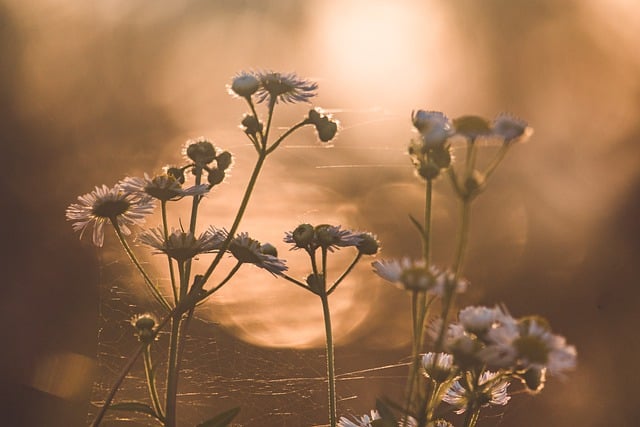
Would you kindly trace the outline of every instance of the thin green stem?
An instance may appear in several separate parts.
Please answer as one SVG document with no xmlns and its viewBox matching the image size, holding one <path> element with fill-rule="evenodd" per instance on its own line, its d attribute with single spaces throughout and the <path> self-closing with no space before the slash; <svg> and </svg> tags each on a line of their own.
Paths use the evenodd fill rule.
<svg viewBox="0 0 640 427">
<path fill-rule="evenodd" d="M 334 349 L 330 313 L 328 301 L 328 297 L 326 293 L 322 293 L 320 296 L 322 302 L 326 337 L 326 354 L 327 366 L 328 388 L 329 410 L 330 427 L 336 427 L 336 413 L 337 415 L 336 404 L 335 377 L 334 356 Z"/>
<path fill-rule="evenodd" d="M 323 292 L 327 293 L 326 292 L 327 274 L 327 257 L 328 253 L 327 248 L 323 247 L 322 246 L 321 252 L 322 274 L 322 286 Z"/>
<path fill-rule="evenodd" d="M 215 269 L 222 259 L 227 249 L 237 230 L 248 205 L 252 193 L 257 181 L 260 172 L 266 158 L 266 153 L 260 152 L 257 161 L 249 181 L 239 208 L 237 212 L 236 217 L 220 250 L 204 274 L 202 280 L 205 284 Z"/>
<path fill-rule="evenodd" d="M 302 282 L 283 273 L 281 273 L 280 276 L 281 277 L 298 286 L 308 291 L 311 291 L 308 286 L 303 283 Z"/>
<path fill-rule="evenodd" d="M 178 292 L 175 277 L 175 275 L 172 258 L 167 254 L 168 265 L 169 269 L 170 277 L 174 300 L 175 305 L 177 305 L 179 300 L 178 296 Z M 168 242 L 169 237 L 167 216 L 166 201 L 162 199 L 161 206 L 163 229 L 165 242 Z"/>
<path fill-rule="evenodd" d="M 171 307 L 169 304 L 152 281 L 142 266 L 126 241 L 122 232 L 119 227 L 117 220 L 111 218 L 111 222 L 118 238 L 129 258 L 136 267 L 143 277 L 145 282 L 151 291 L 156 300 L 160 303 L 167 312 L 171 311 Z"/>
<path fill-rule="evenodd" d="M 347 268 L 335 282 L 327 292 L 329 296 L 336 288 L 353 269 L 358 262 L 361 258 L 362 257 L 362 253 L 358 251 L 358 253 L 351 263 Z"/>
<path fill-rule="evenodd" d="M 427 269 L 429 268 L 431 259 L 431 228 L 432 206 L 432 192 L 433 183 L 431 179 L 428 179 L 426 183 L 425 200 L 424 225 L 423 230 L 424 230 L 423 241 L 423 258 Z"/>
<path fill-rule="evenodd" d="M 456 251 L 452 268 L 456 279 L 458 279 L 461 273 L 463 265 L 465 253 L 467 247 L 469 234 L 469 230 L 471 207 L 471 200 L 463 199 L 461 209 L 461 216 L 460 229 Z"/>
<path fill-rule="evenodd" d="M 493 173 L 497 167 L 499 165 L 506 155 L 506 154 L 511 146 L 511 144 L 503 144 L 498 152 L 492 161 L 487 168 L 485 172 L 485 180 L 487 180 Z"/>
<path fill-rule="evenodd" d="M 285 138 L 301 127 L 305 126 L 306 125 L 310 123 L 306 119 L 298 123 L 289 129 L 283 134 L 267 149 L 266 153 L 269 154 L 275 150 Z"/>
<path fill-rule="evenodd" d="M 276 104 L 277 98 L 272 96 L 271 96 L 269 100 L 267 118 L 267 123 L 264 131 L 262 135 L 262 152 L 266 152 L 268 139 L 272 121 L 273 116 L 273 112 Z"/>
<path fill-rule="evenodd" d="M 310 257 L 313 275 L 317 276 L 319 275 L 319 271 L 318 271 L 316 259 L 315 255 L 315 251 L 309 250 L 308 249 L 308 253 Z"/>
<path fill-rule="evenodd" d="M 479 418 L 480 409 L 478 406 L 477 408 L 470 402 L 468 405 L 467 409 L 464 423 L 464 427 L 473 427 L 476 425 Z"/>
<path fill-rule="evenodd" d="M 199 203 L 203 196 L 199 195 L 193 195 L 192 205 L 189 229 L 190 233 L 195 236 L 197 218 Z M 189 279 L 191 274 L 192 258 L 186 260 L 184 276 L 184 283 L 188 286 Z M 195 165 L 194 169 L 195 181 L 195 185 L 197 186 L 201 185 L 203 169 Z M 184 296 L 181 288 L 181 298 Z M 181 287 L 183 282 L 182 275 L 181 277 Z M 186 295 L 186 288 L 184 292 Z"/>
<path fill-rule="evenodd" d="M 166 413 L 165 422 L 165 427 L 176 427 L 176 414 L 177 398 L 178 376 L 177 364 L 178 346 L 180 338 L 180 329 L 182 317 L 182 314 L 176 314 L 171 320 L 171 329 L 170 336 L 169 353 L 167 365 L 166 406 L 165 413 Z"/>
<path fill-rule="evenodd" d="M 462 198 L 460 226 L 456 250 L 452 267 L 453 273 L 452 283 L 445 292 L 445 297 L 443 303 L 442 322 L 435 348 L 436 353 L 442 351 L 447 324 L 450 313 L 455 297 L 457 282 L 461 273 L 464 260 L 464 255 L 467 247 L 469 230 L 471 207 L 471 199 L 467 198 Z"/>
<path fill-rule="evenodd" d="M 166 400 L 165 398 L 166 410 L 165 427 L 176 427 L 176 419 L 177 399 L 179 372 L 179 360 L 178 353 L 182 336 L 181 331 L 181 327 L 183 316 L 183 312 L 175 314 L 171 321 L 171 326 L 167 370 Z M 188 280 L 186 268 L 188 262 L 178 262 L 178 270 L 180 283 L 179 286 L 179 303 L 186 299 L 188 288 Z"/>
<path fill-rule="evenodd" d="M 149 344 L 144 347 L 144 355 L 143 359 L 144 361 L 145 375 L 148 389 L 154 410 L 160 419 L 164 418 L 164 413 L 159 397 L 156 386 L 153 363 L 151 353 L 151 345 Z"/>
<path fill-rule="evenodd" d="M 218 285 L 206 292 L 203 298 L 204 299 L 218 290 L 224 285 L 232 278 L 242 265 L 244 263 L 240 262 L 237 262 L 236 264 L 224 279 Z"/>
</svg>

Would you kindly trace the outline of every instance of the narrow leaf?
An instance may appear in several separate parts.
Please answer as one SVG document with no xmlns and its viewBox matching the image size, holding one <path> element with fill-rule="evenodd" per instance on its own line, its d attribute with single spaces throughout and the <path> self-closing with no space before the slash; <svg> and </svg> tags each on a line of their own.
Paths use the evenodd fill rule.
<svg viewBox="0 0 640 427">
<path fill-rule="evenodd" d="M 421 236 L 424 238 L 425 232 L 422 226 L 419 222 L 419 221 L 415 219 L 412 215 L 409 214 L 409 218 L 419 231 Z"/>
<path fill-rule="evenodd" d="M 209 420 L 197 425 L 196 427 L 224 427 L 228 426 L 231 422 L 237 415 L 240 411 L 240 406 L 232 409 L 228 410 L 217 415 L 213 418 Z"/>
</svg>

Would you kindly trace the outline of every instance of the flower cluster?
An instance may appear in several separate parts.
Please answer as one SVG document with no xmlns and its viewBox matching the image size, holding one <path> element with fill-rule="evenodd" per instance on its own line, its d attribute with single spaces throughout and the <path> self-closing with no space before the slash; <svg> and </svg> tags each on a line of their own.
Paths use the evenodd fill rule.
<svg viewBox="0 0 640 427">
<path fill-rule="evenodd" d="M 480 306 L 478 307 L 468 307 L 460 311 L 457 322 L 448 326 L 445 347 L 453 356 L 456 365 L 463 369 L 476 369 L 484 367 L 511 374 L 524 382 L 530 391 L 538 391 L 543 388 L 546 371 L 555 376 L 575 367 L 576 353 L 575 347 L 567 344 L 565 338 L 552 333 L 547 322 L 539 317 L 524 317 L 517 320 L 498 307 L 491 308 Z M 531 377 L 535 372 L 538 376 L 535 382 Z"/>
<path fill-rule="evenodd" d="M 378 249 L 377 239 L 372 235 L 368 233 L 360 233 L 342 229 L 340 226 L 334 226 L 326 224 L 315 226 L 306 223 L 298 226 L 293 230 L 285 233 L 284 242 L 295 245 L 292 249 L 304 249 L 311 253 L 320 248 L 331 251 L 344 247 L 355 247 L 364 254 L 371 255 L 377 253 Z"/>
<path fill-rule="evenodd" d="M 183 172 L 185 168 L 192 167 L 199 174 L 203 169 L 207 174 L 207 180 L 210 188 L 223 182 L 228 171 L 232 164 L 232 155 L 228 152 L 217 149 L 210 141 L 203 137 L 187 141 L 183 150 L 183 153 L 187 161 L 193 163 L 181 168 L 171 168 L 169 173 Z M 183 175 L 176 178 L 184 180 Z"/>
<path fill-rule="evenodd" d="M 360 417 L 353 416 L 352 421 L 345 417 L 341 417 L 338 422 L 338 427 L 372 427 L 372 422 L 376 420 L 380 420 L 381 418 L 377 410 L 371 410 L 370 415 L 366 414 Z"/>
<path fill-rule="evenodd" d="M 302 79 L 293 73 L 282 73 L 270 71 L 264 72 L 243 72 L 234 77 L 233 81 L 230 87 L 230 92 L 235 95 L 245 98 L 249 98 L 255 94 L 259 103 L 267 101 L 274 104 L 280 101 L 284 103 L 307 102 L 316 95 L 316 91 L 318 87 L 317 83 Z"/>
<path fill-rule="evenodd" d="M 533 131 L 525 121 L 504 113 L 497 116 L 495 120 L 491 122 L 479 116 L 464 116 L 451 120 L 443 112 L 419 110 L 412 113 L 412 123 L 419 134 L 418 138 L 412 140 L 409 146 L 409 155 L 418 175 L 426 180 L 434 179 L 451 166 L 452 160 L 450 140 L 456 136 L 464 137 L 471 145 L 479 138 L 498 139 L 502 141 L 505 146 L 518 142 L 524 142 L 532 135 Z M 474 169 L 469 176 L 464 178 L 470 182 L 466 186 L 471 186 L 475 183 L 477 188 L 483 184 L 486 174 Z"/>
</svg>

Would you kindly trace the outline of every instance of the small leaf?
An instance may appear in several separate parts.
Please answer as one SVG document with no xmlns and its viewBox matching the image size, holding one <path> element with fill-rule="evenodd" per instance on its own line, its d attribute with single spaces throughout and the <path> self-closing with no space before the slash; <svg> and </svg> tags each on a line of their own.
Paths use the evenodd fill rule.
<svg viewBox="0 0 640 427">
<path fill-rule="evenodd" d="M 151 416 L 161 421 L 163 421 L 154 410 L 153 408 L 144 403 L 131 401 L 121 402 L 109 406 L 108 410 L 116 410 L 134 412 L 143 413 Z"/>
<path fill-rule="evenodd" d="M 213 418 L 202 423 L 197 425 L 196 427 L 224 427 L 228 426 L 231 422 L 237 415 L 240 411 L 240 406 L 232 409 L 228 410 L 217 415 Z"/>
</svg>

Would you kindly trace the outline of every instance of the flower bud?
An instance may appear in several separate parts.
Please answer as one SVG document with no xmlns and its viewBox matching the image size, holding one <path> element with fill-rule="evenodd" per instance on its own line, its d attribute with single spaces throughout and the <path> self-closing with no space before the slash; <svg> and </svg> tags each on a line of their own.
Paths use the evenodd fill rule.
<svg viewBox="0 0 640 427">
<path fill-rule="evenodd" d="M 232 156 L 230 152 L 225 151 L 219 154 L 218 153 L 216 160 L 218 169 L 224 171 L 228 169 L 232 162 Z"/>
<path fill-rule="evenodd" d="M 325 116 L 316 126 L 317 131 L 319 139 L 323 142 L 328 142 L 332 140 L 335 136 L 337 132 L 338 128 L 338 124 L 334 121 L 332 121 Z"/>
<path fill-rule="evenodd" d="M 264 243 L 260 248 L 260 250 L 263 254 L 272 256 L 277 257 L 277 249 L 273 245 L 269 243 Z"/>
<path fill-rule="evenodd" d="M 181 184 L 184 184 L 185 180 L 185 178 L 184 171 L 180 168 L 175 167 L 171 167 L 167 169 L 167 175 L 171 176 L 172 177 Z"/>
<path fill-rule="evenodd" d="M 521 376 L 522 381 L 526 387 L 528 391 L 534 394 L 540 392 L 544 387 L 546 379 L 546 368 L 534 366 L 526 370 Z"/>
<path fill-rule="evenodd" d="M 361 254 L 368 255 L 374 255 L 378 252 L 379 248 L 379 243 L 373 235 L 369 233 L 363 233 L 359 237 L 361 238 L 360 242 L 356 246 L 358 250 Z"/>
<path fill-rule="evenodd" d="M 137 335 L 140 341 L 145 343 L 149 343 L 153 340 L 154 336 L 153 330 L 156 324 L 156 319 L 150 314 L 146 313 L 134 317 L 131 321 L 136 330 Z"/>
<path fill-rule="evenodd" d="M 292 233 L 292 237 L 297 246 L 301 248 L 305 248 L 310 245 L 313 241 L 314 235 L 314 227 L 309 224 L 300 224 Z"/>
<path fill-rule="evenodd" d="M 260 81 L 256 77 L 251 74 L 243 73 L 234 78 L 231 86 L 231 90 L 239 96 L 243 97 L 248 98 L 252 95 L 259 89 L 260 85 Z"/>
<path fill-rule="evenodd" d="M 330 229 L 331 226 L 327 224 L 323 224 L 315 227 L 315 236 L 318 242 L 321 247 L 327 248 L 331 246 L 336 243 L 336 238 L 335 233 L 332 233 Z"/>
<path fill-rule="evenodd" d="M 322 115 L 317 109 L 311 109 L 308 114 L 308 116 L 307 120 L 311 123 L 315 125 L 317 125 L 323 116 Z"/>
<path fill-rule="evenodd" d="M 418 172 L 420 176 L 427 180 L 431 180 L 436 178 L 440 173 L 440 169 L 437 164 L 432 161 L 429 161 L 425 163 L 421 163 L 418 169 Z"/>
<path fill-rule="evenodd" d="M 245 115 L 241 123 L 244 128 L 245 133 L 249 135 L 255 135 L 263 131 L 263 127 L 262 123 L 254 116 L 252 115 Z"/>
<path fill-rule="evenodd" d="M 322 274 L 311 274 L 307 277 L 306 281 L 308 285 L 310 290 L 319 295 L 325 292 L 324 283 L 324 278 Z"/>
<path fill-rule="evenodd" d="M 417 112 L 412 112 L 412 121 L 414 126 L 420 133 L 422 137 L 422 143 L 425 147 L 430 148 L 436 147 L 444 144 L 451 133 L 451 126 L 448 118 L 442 112 L 418 110 Z"/>
<path fill-rule="evenodd" d="M 217 168 L 213 168 L 215 169 L 210 169 L 208 172 L 207 180 L 211 186 L 217 185 L 224 181 L 225 176 L 225 172 L 224 171 Z"/>
<path fill-rule="evenodd" d="M 440 169 L 447 169 L 450 165 L 452 160 L 449 146 L 441 145 L 443 146 L 436 147 L 429 152 L 429 159 L 435 163 Z"/>
<path fill-rule="evenodd" d="M 211 162 L 216 159 L 216 152 L 213 144 L 205 139 L 200 139 L 193 141 L 189 141 L 186 151 L 186 155 L 192 160 L 193 160 L 196 165 L 201 167 Z"/>
</svg>

